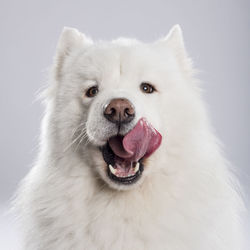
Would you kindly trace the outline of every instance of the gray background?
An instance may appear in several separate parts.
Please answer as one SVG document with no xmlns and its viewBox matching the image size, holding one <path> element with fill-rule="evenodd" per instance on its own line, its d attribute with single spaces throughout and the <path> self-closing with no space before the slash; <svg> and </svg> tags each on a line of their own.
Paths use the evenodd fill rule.
<svg viewBox="0 0 250 250">
<path fill-rule="evenodd" d="M 12 194 L 21 178 L 28 172 L 36 155 L 39 130 L 43 109 L 40 103 L 34 101 L 37 92 L 43 87 L 46 82 L 47 69 L 51 64 L 57 40 L 63 26 L 75 27 L 96 39 L 111 39 L 121 36 L 135 37 L 144 41 L 152 41 L 166 34 L 173 24 L 179 23 L 182 27 L 187 48 L 194 61 L 197 68 L 201 70 L 200 78 L 204 83 L 204 96 L 208 104 L 213 124 L 219 137 L 224 143 L 225 154 L 233 164 L 237 166 L 237 172 L 245 189 L 246 195 L 249 200 L 249 160 L 249 129 L 250 125 L 249 112 L 249 85 L 250 75 L 249 70 L 250 48 L 250 2 L 243 0 L 205 0 L 141 1 L 132 0 L 122 1 L 64 1 L 47 0 L 39 1 L 15 0 L 0 1 L 0 118 L 0 156 L 1 160 L 0 171 L 0 209 L 4 211 Z M 18 249 L 17 239 L 18 235 L 11 221 L 9 216 L 1 215 L 0 220 L 0 249 Z"/>
</svg>

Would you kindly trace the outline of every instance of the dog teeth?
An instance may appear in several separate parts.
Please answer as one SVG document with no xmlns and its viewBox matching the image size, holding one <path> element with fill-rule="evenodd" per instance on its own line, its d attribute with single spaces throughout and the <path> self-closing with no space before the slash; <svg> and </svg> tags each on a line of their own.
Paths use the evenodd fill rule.
<svg viewBox="0 0 250 250">
<path fill-rule="evenodd" d="M 135 166 L 135 167 L 130 170 L 132 172 L 125 174 L 126 173 L 121 173 L 110 164 L 108 167 L 109 167 L 111 173 L 116 176 L 122 178 L 134 176 L 139 170 L 140 164 L 138 161 Z"/>
<path fill-rule="evenodd" d="M 109 165 L 109 168 L 112 174 L 115 175 L 116 175 L 117 170 L 112 167 L 112 165 Z"/>
<path fill-rule="evenodd" d="M 141 163 L 137 162 L 135 167 L 134 170 L 135 173 L 139 170 L 140 164 Z"/>
</svg>

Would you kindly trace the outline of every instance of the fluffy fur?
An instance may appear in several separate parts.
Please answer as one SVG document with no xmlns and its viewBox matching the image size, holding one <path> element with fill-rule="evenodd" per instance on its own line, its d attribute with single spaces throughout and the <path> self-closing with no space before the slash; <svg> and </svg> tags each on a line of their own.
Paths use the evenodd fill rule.
<svg viewBox="0 0 250 250">
<path fill-rule="evenodd" d="M 75 29 L 65 28 L 59 40 L 49 87 L 46 93 L 46 111 L 42 126 L 41 147 L 37 162 L 20 186 L 16 202 L 24 235 L 24 250 L 108 250 L 112 249 L 147 250 L 241 250 L 242 235 L 239 217 L 242 206 L 242 201 L 237 191 L 235 178 L 229 170 L 228 163 L 223 157 L 217 140 L 213 134 L 201 96 L 199 85 L 195 77 L 191 62 L 185 49 L 179 25 L 172 28 L 167 37 L 152 44 L 145 44 L 135 40 L 121 39 L 110 42 L 93 42 Z M 123 128 L 122 134 L 127 133 L 141 117 L 145 117 L 163 136 L 162 146 L 147 160 L 142 177 L 138 183 L 125 187 L 111 182 L 106 176 L 106 165 L 98 148 L 106 142 L 108 138 L 116 133 L 115 127 L 103 117 L 103 107 L 114 97 L 127 97 L 136 108 L 136 119 L 128 126 Z M 145 81 L 154 84 L 158 92 L 149 95 L 140 91 L 140 83 Z M 96 97 L 90 98 L 85 96 L 86 89 L 97 84 L 100 90 Z"/>
</svg>

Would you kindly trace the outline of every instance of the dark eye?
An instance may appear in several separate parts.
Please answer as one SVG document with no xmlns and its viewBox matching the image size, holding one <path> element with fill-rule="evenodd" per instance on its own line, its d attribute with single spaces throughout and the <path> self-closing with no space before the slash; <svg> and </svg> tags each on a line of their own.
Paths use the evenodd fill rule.
<svg viewBox="0 0 250 250">
<path fill-rule="evenodd" d="M 141 83 L 140 88 L 142 91 L 143 92 L 149 94 L 153 93 L 155 90 L 155 89 L 151 84 L 147 83 Z"/>
<path fill-rule="evenodd" d="M 94 86 L 90 88 L 89 88 L 86 93 L 87 98 L 88 97 L 92 97 L 96 96 L 99 90 L 98 91 L 98 86 Z"/>
</svg>

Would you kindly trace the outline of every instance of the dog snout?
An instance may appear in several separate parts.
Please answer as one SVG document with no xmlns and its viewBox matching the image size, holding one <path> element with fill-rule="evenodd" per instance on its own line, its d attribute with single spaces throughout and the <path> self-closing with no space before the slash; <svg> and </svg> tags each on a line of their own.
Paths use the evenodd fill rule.
<svg viewBox="0 0 250 250">
<path fill-rule="evenodd" d="M 110 101 L 110 103 L 106 106 L 104 111 L 104 115 L 106 119 L 113 123 L 128 123 L 132 121 L 135 116 L 135 111 L 134 107 L 130 101 L 126 99 L 122 98 L 118 98 Z"/>
</svg>

